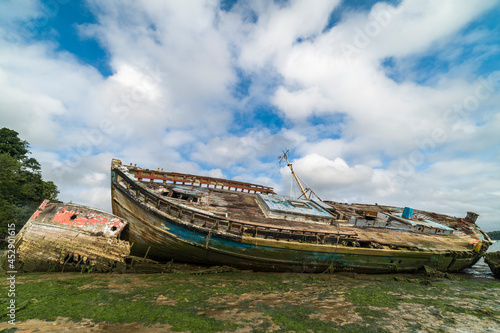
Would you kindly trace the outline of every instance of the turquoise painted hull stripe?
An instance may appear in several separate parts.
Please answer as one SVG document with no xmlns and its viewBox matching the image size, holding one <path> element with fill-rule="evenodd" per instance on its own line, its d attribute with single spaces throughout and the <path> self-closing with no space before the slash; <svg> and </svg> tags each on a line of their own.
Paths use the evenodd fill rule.
<svg viewBox="0 0 500 333">
<path fill-rule="evenodd" d="M 300 250 L 277 248 L 259 245 L 242 243 L 217 237 L 212 235 L 209 241 L 209 246 L 227 252 L 235 254 L 247 254 L 244 252 L 251 252 L 257 250 L 262 254 L 268 251 L 269 255 L 261 259 L 274 259 L 278 258 L 287 261 L 294 261 L 301 264 L 305 261 L 322 265 L 328 265 L 333 262 L 347 267 L 362 264 L 366 265 L 368 259 L 372 264 L 389 264 L 394 258 L 390 256 L 384 256 L 376 257 L 372 256 L 341 254 Z M 206 246 L 206 236 L 194 231 L 176 225 L 165 220 L 164 224 L 168 231 L 184 241 L 191 242 L 203 247 Z M 278 251 L 283 256 L 277 257 L 276 255 Z"/>
</svg>

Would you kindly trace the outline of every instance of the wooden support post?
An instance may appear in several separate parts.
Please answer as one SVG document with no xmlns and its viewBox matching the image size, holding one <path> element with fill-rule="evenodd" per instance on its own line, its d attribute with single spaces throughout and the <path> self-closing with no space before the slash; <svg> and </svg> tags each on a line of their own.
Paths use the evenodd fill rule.
<svg viewBox="0 0 500 333">
<path fill-rule="evenodd" d="M 141 263 L 144 263 L 150 250 L 151 246 L 149 246 L 147 251 L 143 259 L 143 262 Z"/>
<path fill-rule="evenodd" d="M 72 256 L 73 255 L 68 255 L 68 257 L 65 261 L 62 268 L 61 272 L 64 272 L 64 268 L 66 264 L 70 259 Z"/>
</svg>

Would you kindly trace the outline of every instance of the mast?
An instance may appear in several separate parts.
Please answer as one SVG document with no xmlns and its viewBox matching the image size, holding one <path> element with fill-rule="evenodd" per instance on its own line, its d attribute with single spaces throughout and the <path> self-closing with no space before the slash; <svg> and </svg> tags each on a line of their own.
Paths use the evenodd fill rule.
<svg viewBox="0 0 500 333">
<path fill-rule="evenodd" d="M 301 190 L 303 196 L 308 200 L 309 200 L 309 196 L 308 196 L 306 191 L 303 187 L 299 177 L 296 174 L 293 169 L 292 164 L 288 161 L 287 154 L 290 151 L 288 150 L 287 150 L 283 152 L 283 156 L 280 157 L 280 161 L 283 159 L 285 159 L 287 163 L 287 165 L 290 169 L 293 177 L 299 186 Z"/>
<path fill-rule="evenodd" d="M 288 149 L 285 151 L 283 151 L 283 156 L 279 156 L 280 162 L 284 159 L 286 160 L 287 164 L 291 171 L 291 178 L 292 178 L 290 190 L 290 197 L 292 197 L 292 188 L 293 180 L 294 178 L 296 182 L 299 186 L 302 193 L 303 194 L 299 197 L 300 199 L 303 195 L 306 199 L 306 200 L 310 200 L 310 198 L 307 193 L 309 190 L 319 201 L 323 201 L 307 184 L 307 183 L 298 176 L 294 171 L 292 165 L 288 160 L 287 155 L 289 151 Z M 305 190 L 303 184 L 306 186 Z"/>
</svg>

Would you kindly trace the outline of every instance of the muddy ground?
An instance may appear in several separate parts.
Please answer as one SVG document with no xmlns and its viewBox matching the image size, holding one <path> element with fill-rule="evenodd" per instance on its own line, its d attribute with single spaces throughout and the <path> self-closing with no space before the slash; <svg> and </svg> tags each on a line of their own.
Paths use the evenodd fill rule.
<svg viewBox="0 0 500 333">
<path fill-rule="evenodd" d="M 21 274 L 16 277 L 16 325 L 9 324 L 5 309 L 10 299 L 7 295 L 8 279 L 0 279 L 4 292 L 0 302 L 2 316 L 0 326 L 0 332 L 301 332 L 500 332 L 500 280 L 472 277 L 461 274 L 450 274 L 440 277 L 423 275 L 368 275 L 349 273 L 323 274 L 273 273 L 258 273 L 247 271 L 218 270 L 197 267 L 186 269 L 174 269 L 169 274 L 120 274 L 40 273 Z"/>
</svg>

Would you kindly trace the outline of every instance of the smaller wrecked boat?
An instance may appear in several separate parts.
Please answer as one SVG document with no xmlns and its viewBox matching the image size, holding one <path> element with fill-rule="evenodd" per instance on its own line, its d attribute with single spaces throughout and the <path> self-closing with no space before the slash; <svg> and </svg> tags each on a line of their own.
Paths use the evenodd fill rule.
<svg viewBox="0 0 500 333">
<path fill-rule="evenodd" d="M 484 255 L 484 259 L 486 263 L 487 263 L 495 277 L 500 279 L 500 251 L 498 252 L 493 252 L 487 253 Z"/>
<path fill-rule="evenodd" d="M 15 238 L 15 260 L 4 260 L 3 267 L 6 271 L 28 272 L 41 271 L 79 271 L 98 272 L 123 271 L 126 267 L 125 259 L 130 253 L 131 244 L 127 241 L 119 239 L 128 222 L 123 219 L 108 213 L 81 205 L 56 203 L 45 200 L 27 222 Z"/>
</svg>

